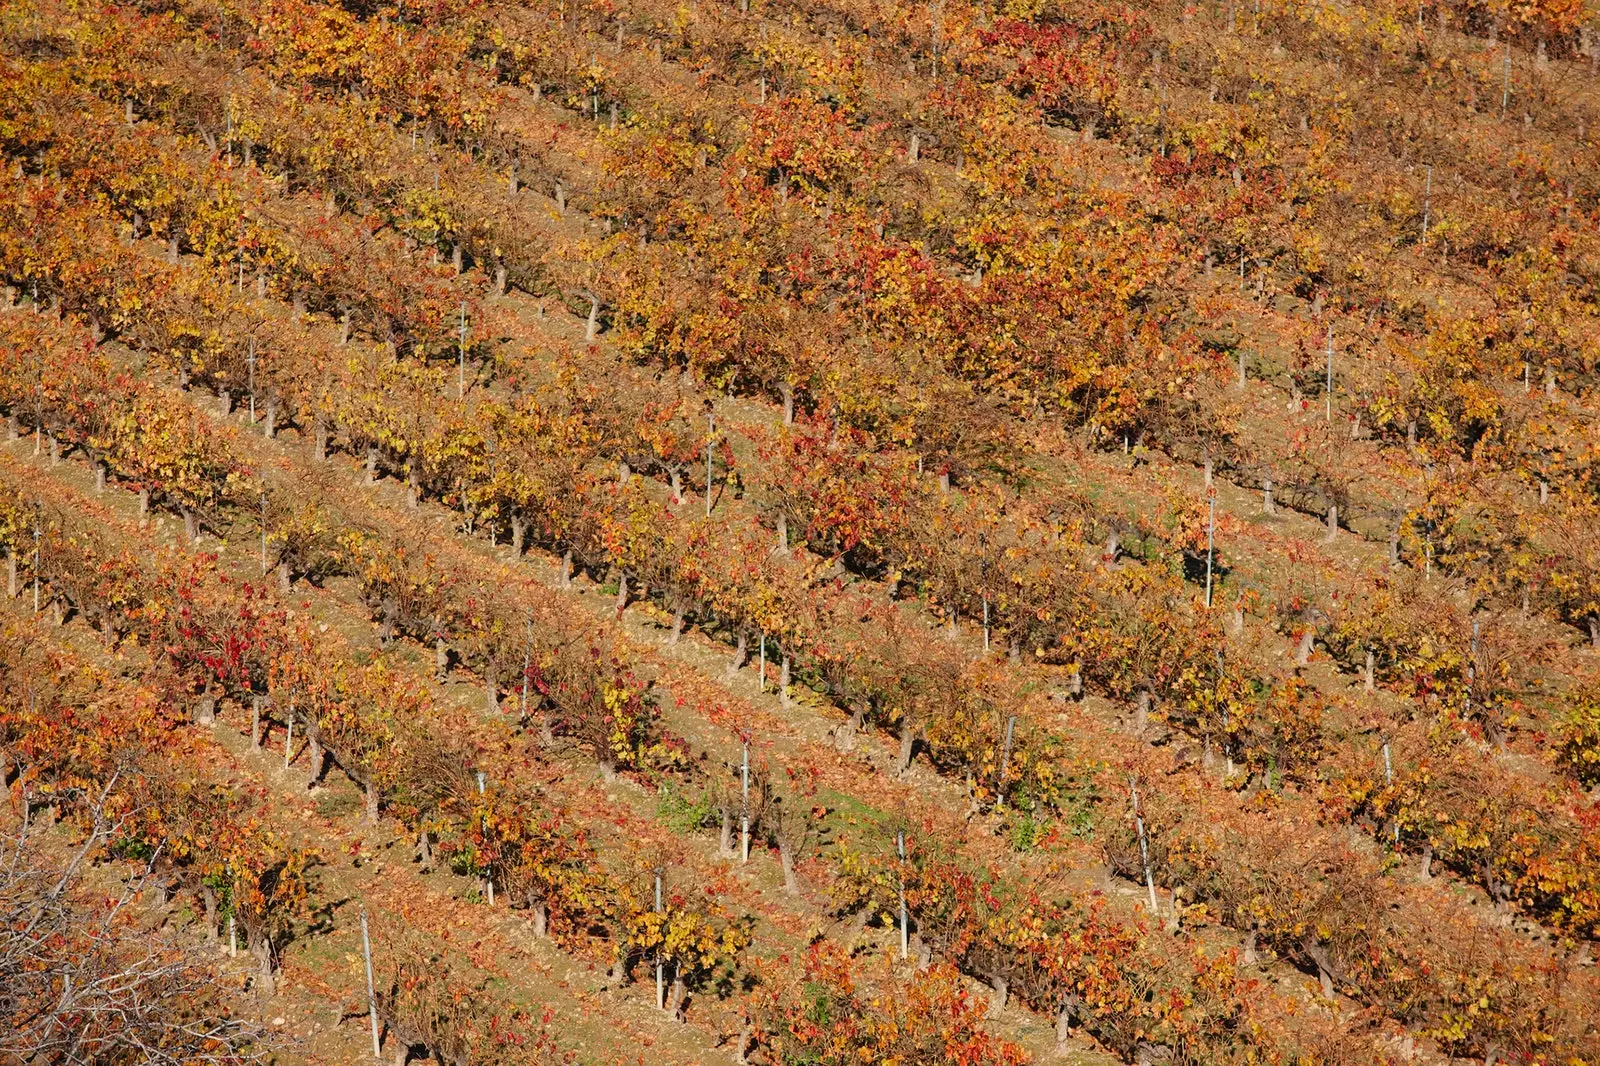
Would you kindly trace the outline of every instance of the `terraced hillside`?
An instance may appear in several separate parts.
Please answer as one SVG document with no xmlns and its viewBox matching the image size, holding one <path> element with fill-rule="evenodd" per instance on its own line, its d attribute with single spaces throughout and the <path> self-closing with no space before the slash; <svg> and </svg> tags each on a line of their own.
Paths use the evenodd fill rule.
<svg viewBox="0 0 1600 1066">
<path fill-rule="evenodd" d="M 1600 136 L 1600 13 L 1566 2 L 1106 4 L 751 0 L 329 3 L 313 0 L 0 1 L 0 533 L 9 593 L 0 604 L 0 1062 L 938 1065 L 1600 1063 Z"/>
</svg>

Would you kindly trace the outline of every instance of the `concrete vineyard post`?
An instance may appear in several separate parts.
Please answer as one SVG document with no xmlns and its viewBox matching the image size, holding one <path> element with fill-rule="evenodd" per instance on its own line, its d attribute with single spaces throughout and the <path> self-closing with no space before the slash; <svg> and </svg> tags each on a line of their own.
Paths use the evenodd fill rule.
<svg viewBox="0 0 1600 1066">
<path fill-rule="evenodd" d="M 759 640 L 759 654 L 758 691 L 765 694 L 765 634 L 762 630 Z"/>
<path fill-rule="evenodd" d="M 1135 778 L 1130 777 L 1130 791 L 1136 822 L 1138 840 L 1142 865 L 1149 896 L 1152 917 L 1159 917 L 1159 911 L 1144 823 L 1140 807 Z"/>
<path fill-rule="evenodd" d="M 381 1047 L 373 965 L 367 914 L 363 906 L 360 914 L 365 972 L 368 993 L 369 1017 L 373 1053 L 375 1060 L 381 1056 Z"/>
<path fill-rule="evenodd" d="M 249 339 L 249 350 L 247 358 L 249 401 L 249 416 L 250 424 L 254 425 L 257 419 L 256 414 L 256 401 L 254 377 L 254 371 L 256 359 L 255 348 L 255 338 L 253 334 Z"/>
<path fill-rule="evenodd" d="M 749 785 L 749 745 L 747 739 L 743 745 L 742 768 L 741 774 L 742 778 L 741 851 L 741 863 L 747 864 L 749 860 L 750 830 Z"/>
<path fill-rule="evenodd" d="M 712 510 L 713 447 L 713 440 L 715 431 L 714 418 L 713 414 L 708 413 L 708 434 L 706 448 L 706 490 L 705 511 L 706 517 L 710 517 Z"/>
<path fill-rule="evenodd" d="M 287 771 L 291 764 L 292 743 L 294 724 L 294 707 L 291 702 L 287 720 L 284 751 L 284 767 Z"/>
</svg>

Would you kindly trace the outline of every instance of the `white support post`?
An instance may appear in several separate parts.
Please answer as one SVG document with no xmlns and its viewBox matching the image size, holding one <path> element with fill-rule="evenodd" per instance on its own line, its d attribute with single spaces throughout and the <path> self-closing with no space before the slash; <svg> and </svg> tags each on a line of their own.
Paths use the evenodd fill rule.
<svg viewBox="0 0 1600 1066">
<path fill-rule="evenodd" d="M 521 716 L 525 721 L 528 711 L 531 665 L 531 634 L 525 645 L 525 653 L 521 692 L 520 706 Z"/>
<path fill-rule="evenodd" d="M 1210 497 L 1209 508 L 1207 540 L 1205 606 L 1208 610 L 1212 608 L 1213 590 L 1214 534 L 1215 524 L 1215 497 Z"/>
<path fill-rule="evenodd" d="M 1326 380 L 1325 387 L 1326 421 L 1331 422 L 1331 406 L 1333 382 L 1333 328 L 1331 323 L 1328 328 L 1326 353 L 1327 359 Z"/>
<path fill-rule="evenodd" d="M 1382 747 L 1386 787 L 1393 787 L 1393 776 L 1389 740 L 1384 740 Z M 1400 829 L 1397 817 L 1393 832 L 1394 845 L 1398 848 L 1400 836 Z"/>
<path fill-rule="evenodd" d="M 664 961 L 658 956 L 656 967 L 656 997 L 658 1010 L 665 1010 L 666 1004 L 665 1000 Z M 655 910 L 657 914 L 664 913 L 662 895 L 662 879 L 661 874 L 658 870 L 655 875 Z"/>
<path fill-rule="evenodd" d="M 362 939 L 369 1004 L 369 1017 L 374 1058 L 379 1059 L 381 1052 L 380 1034 L 377 1007 L 373 966 L 367 915 L 364 906 L 360 913 L 361 921 Z"/>
<path fill-rule="evenodd" d="M 899 906 L 900 957 L 903 962 L 908 958 L 909 945 L 908 926 L 908 913 L 905 896 L 904 876 L 902 871 L 899 877 L 899 884 L 898 888 Z M 904 829 L 897 831 L 897 848 L 899 859 L 903 865 L 906 858 Z"/>
<path fill-rule="evenodd" d="M 999 770 L 999 780 L 997 786 L 997 793 L 996 808 L 1003 807 L 1005 795 L 1004 790 L 1005 782 L 1009 767 L 1009 757 L 1011 753 L 1016 716 L 1012 715 L 1007 718 L 1002 755 Z"/>
<path fill-rule="evenodd" d="M 1511 80 L 1511 47 L 1508 41 L 1505 47 L 1504 60 L 1504 70 L 1501 115 L 1505 115 L 1508 109 Z"/>
<path fill-rule="evenodd" d="M 749 777 L 749 744 L 747 739 L 743 745 L 742 776 L 741 851 L 741 863 L 747 864 L 749 860 L 750 842 Z"/>
<path fill-rule="evenodd" d="M 1235 770 L 1230 739 L 1227 735 L 1230 730 L 1230 714 L 1225 702 L 1222 708 L 1223 727 L 1224 733 L 1223 743 L 1225 751 L 1226 769 L 1226 778 L 1231 778 Z"/>
<path fill-rule="evenodd" d="M 1135 778 L 1130 777 L 1130 790 L 1135 816 L 1140 851 L 1150 903 L 1152 917 L 1159 917 L 1159 911 L 1156 890 L 1154 885 L 1144 824 L 1140 807 Z"/>
<path fill-rule="evenodd" d="M 1431 186 L 1433 166 L 1429 164 L 1426 169 L 1424 204 L 1423 216 L 1421 230 L 1421 242 L 1426 243 L 1431 217 Z"/>
<path fill-rule="evenodd" d="M 466 303 L 462 302 L 460 308 L 460 318 L 458 354 L 458 399 L 464 399 L 465 379 L 464 374 L 465 354 L 467 330 L 466 317 Z"/>
<path fill-rule="evenodd" d="M 492 876 L 485 876 L 484 880 L 485 890 L 488 905 L 492 908 L 495 903 L 495 890 Z M 484 772 L 478 771 L 476 775 L 476 780 L 480 797 L 484 796 L 486 791 L 486 780 Z M 486 831 L 488 827 L 487 813 L 483 819 L 483 826 Z"/>
</svg>

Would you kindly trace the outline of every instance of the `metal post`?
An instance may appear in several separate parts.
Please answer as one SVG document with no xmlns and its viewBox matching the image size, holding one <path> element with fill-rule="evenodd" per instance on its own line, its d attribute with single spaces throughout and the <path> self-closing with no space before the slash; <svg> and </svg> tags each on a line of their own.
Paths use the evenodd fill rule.
<svg viewBox="0 0 1600 1066">
<path fill-rule="evenodd" d="M 41 593 L 40 578 L 41 556 L 41 530 L 37 517 L 36 519 L 33 532 L 35 541 L 33 595 L 33 610 L 36 615 L 40 610 L 40 599 Z"/>
<path fill-rule="evenodd" d="M 268 552 L 267 539 L 268 535 L 267 522 L 267 497 L 264 492 L 260 494 L 261 512 L 261 523 L 260 546 L 262 575 L 266 574 L 268 570 Z"/>
<path fill-rule="evenodd" d="M 294 715 L 294 705 L 291 701 L 287 718 L 287 726 L 284 751 L 284 766 L 286 771 L 291 764 Z"/>
<path fill-rule="evenodd" d="M 1207 536 L 1206 586 L 1205 605 L 1208 610 L 1212 607 L 1213 587 L 1214 539 L 1215 513 L 1215 497 L 1211 497 L 1209 503 L 1208 531 Z"/>
<path fill-rule="evenodd" d="M 765 693 L 765 635 L 763 630 L 760 635 L 759 646 L 759 691 Z"/>
<path fill-rule="evenodd" d="M 367 915 L 364 906 L 360 913 L 361 920 L 362 938 L 369 1003 L 369 1018 L 371 1031 L 373 1054 L 375 1059 L 379 1058 L 381 1053 L 380 1036 L 375 989 L 375 985 Z"/>
<path fill-rule="evenodd" d="M 902 867 L 899 877 L 899 886 L 898 890 L 899 902 L 900 955 L 903 962 L 908 958 L 908 914 L 905 897 L 904 875 Z M 904 829 L 897 831 L 897 847 L 899 859 L 903 865 L 906 857 L 905 848 L 905 836 Z"/>
<path fill-rule="evenodd" d="M 256 421 L 254 370 L 256 360 L 255 349 L 255 338 L 253 334 L 249 339 L 249 353 L 247 358 L 248 376 L 248 384 L 250 399 L 249 414 L 250 422 L 253 426 Z"/>
<path fill-rule="evenodd" d="M 1154 885 L 1144 824 L 1140 808 L 1135 778 L 1130 777 L 1130 787 L 1136 822 L 1140 850 L 1150 902 L 1152 915 L 1159 917 L 1159 911 L 1156 892 Z"/>
</svg>

